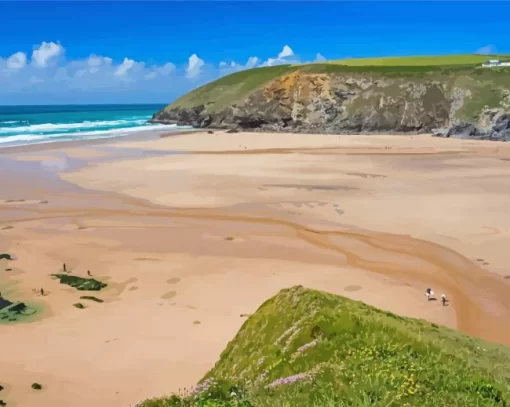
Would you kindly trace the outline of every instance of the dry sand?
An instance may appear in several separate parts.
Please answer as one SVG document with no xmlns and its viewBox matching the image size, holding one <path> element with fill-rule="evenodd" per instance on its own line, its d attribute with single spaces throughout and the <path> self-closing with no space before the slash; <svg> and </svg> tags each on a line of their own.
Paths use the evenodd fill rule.
<svg viewBox="0 0 510 407">
<path fill-rule="evenodd" d="M 18 259 L 9 263 L 12 272 L 4 272 L 6 262 L 0 263 L 0 288 L 10 289 L 9 298 L 45 305 L 37 322 L 0 326 L 1 384 L 7 387 L 1 395 L 12 406 L 126 406 L 194 384 L 213 364 L 245 319 L 239 315 L 253 313 L 266 298 L 296 283 L 337 293 L 404 315 L 422 318 L 510 346 L 510 284 L 508 267 L 510 240 L 510 144 L 464 141 L 418 136 L 356 136 L 226 133 L 193 133 L 148 141 L 119 141 L 95 145 L 44 147 L 44 152 L 19 148 L 0 157 L 0 252 L 11 252 Z M 81 294 L 51 279 L 49 274 L 59 271 L 64 261 L 75 274 L 85 276 L 87 270 L 110 286 L 96 295 L 106 302 L 92 303 L 78 299 Z M 448 307 L 424 300 L 425 287 L 447 293 L 452 301 Z M 32 382 L 44 384 L 42 393 L 29 389 Z M 40 298 L 33 290 L 44 286 L 48 294 Z M 71 305 L 79 300 L 88 307 L 82 310 Z"/>
</svg>

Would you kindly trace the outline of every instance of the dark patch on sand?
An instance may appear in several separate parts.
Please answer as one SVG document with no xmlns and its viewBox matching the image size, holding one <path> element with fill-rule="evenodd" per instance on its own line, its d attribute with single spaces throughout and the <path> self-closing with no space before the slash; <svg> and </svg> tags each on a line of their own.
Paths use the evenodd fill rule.
<svg viewBox="0 0 510 407">
<path fill-rule="evenodd" d="M 170 291 L 166 293 L 161 296 L 162 299 L 171 299 L 177 295 L 177 292 L 175 291 Z"/>
<path fill-rule="evenodd" d="M 7 230 L 12 229 L 15 227 L 8 225 L 10 226 L 6 226 L 2 227 L 1 231 L 2 230 Z"/>
<path fill-rule="evenodd" d="M 275 188 L 303 189 L 311 191 L 315 190 L 334 191 L 339 191 L 343 190 L 344 191 L 359 190 L 359 188 L 347 186 L 339 185 L 318 185 L 296 184 L 265 184 L 264 186 Z"/>
<path fill-rule="evenodd" d="M 362 173 L 352 172 L 348 172 L 347 175 L 351 176 L 355 176 L 363 178 L 386 178 L 386 176 L 384 175 L 378 174 Z"/>
<path fill-rule="evenodd" d="M 350 292 L 354 292 L 358 291 L 362 289 L 362 287 L 358 285 L 349 285 L 345 287 L 344 286 L 344 290 Z"/>
<path fill-rule="evenodd" d="M 139 258 L 134 258 L 135 261 L 162 261 L 161 259 L 155 258 L 145 257 L 141 257 Z"/>
<path fill-rule="evenodd" d="M 179 283 L 181 279 L 177 277 L 174 277 L 167 280 L 168 285 L 169 284 L 174 284 Z"/>
</svg>

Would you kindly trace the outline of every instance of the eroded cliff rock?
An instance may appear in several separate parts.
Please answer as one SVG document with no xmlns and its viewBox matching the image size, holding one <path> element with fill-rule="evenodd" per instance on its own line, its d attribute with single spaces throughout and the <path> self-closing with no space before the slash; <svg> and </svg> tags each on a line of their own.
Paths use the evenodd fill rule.
<svg viewBox="0 0 510 407">
<path fill-rule="evenodd" d="M 438 72 L 408 75 L 389 75 L 366 72 L 308 72 L 302 69 L 291 69 L 246 92 L 247 74 L 242 78 L 244 82 L 231 80 L 228 84 L 218 81 L 190 93 L 154 115 L 152 122 L 193 126 L 199 128 L 234 128 L 255 131 L 286 131 L 315 133 L 382 133 L 411 132 L 434 133 L 439 136 L 452 137 L 470 137 L 503 140 L 510 140 L 510 72 L 498 74 L 481 72 L 458 73 Z"/>
</svg>

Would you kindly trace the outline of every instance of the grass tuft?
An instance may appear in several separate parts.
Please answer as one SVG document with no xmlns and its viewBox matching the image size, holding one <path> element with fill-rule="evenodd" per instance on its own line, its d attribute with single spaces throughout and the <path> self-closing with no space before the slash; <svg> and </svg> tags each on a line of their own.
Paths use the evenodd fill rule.
<svg viewBox="0 0 510 407">
<path fill-rule="evenodd" d="M 433 407 L 445 405 L 454 406 L 510 406 L 510 349 L 466 336 L 450 329 L 415 319 L 401 317 L 340 296 L 298 287 L 282 291 L 264 303 L 244 324 L 236 336 L 227 346 L 214 367 L 196 387 L 166 398 L 145 401 L 139 407 L 188 406 L 334 406 L 367 407 L 412 406 Z"/>
<path fill-rule="evenodd" d="M 104 300 L 98 298 L 93 296 L 81 296 L 80 299 L 88 300 L 100 303 L 104 302 Z"/>
<path fill-rule="evenodd" d="M 92 278 L 84 278 L 76 276 L 65 274 L 53 274 L 53 276 L 58 278 L 61 284 L 66 284 L 78 290 L 85 291 L 99 291 L 107 286 L 107 284 L 99 281 Z"/>
</svg>

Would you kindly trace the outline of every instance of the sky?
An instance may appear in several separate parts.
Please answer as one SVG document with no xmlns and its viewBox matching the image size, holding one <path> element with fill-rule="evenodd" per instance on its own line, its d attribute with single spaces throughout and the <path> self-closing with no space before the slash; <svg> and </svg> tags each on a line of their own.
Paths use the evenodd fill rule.
<svg viewBox="0 0 510 407">
<path fill-rule="evenodd" d="M 12 2 L 0 1 L 0 105 L 31 104 L 133 103 L 168 103 L 195 87 L 232 72 L 259 66 L 360 57 L 419 55 L 436 55 L 456 53 L 510 53 L 510 2 L 456 2 L 311 1 L 290 1 L 224 2 L 214 1 L 102 2 L 88 1 L 52 2 L 19 0 Z"/>
</svg>

